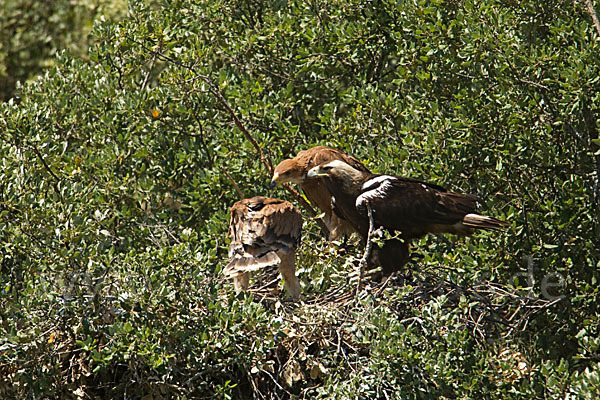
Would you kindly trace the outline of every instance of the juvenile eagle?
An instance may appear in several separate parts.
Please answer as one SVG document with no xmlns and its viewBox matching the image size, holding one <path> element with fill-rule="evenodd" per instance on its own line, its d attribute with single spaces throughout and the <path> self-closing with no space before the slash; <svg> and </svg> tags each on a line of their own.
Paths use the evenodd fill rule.
<svg viewBox="0 0 600 400">
<path fill-rule="evenodd" d="M 301 290 L 299 282 L 295 274 L 295 249 L 299 246 L 301 234 L 302 220 L 300 212 L 289 202 L 282 200 L 258 196 L 236 202 L 230 209 L 231 217 L 228 231 L 231 240 L 229 251 L 230 262 L 224 269 L 225 276 L 233 278 L 236 292 L 247 290 L 249 283 L 249 272 L 276 265 L 284 280 L 284 286 L 293 298 L 298 298 Z"/>
<path fill-rule="evenodd" d="M 331 203 L 332 195 L 321 178 L 307 179 L 307 174 L 310 169 L 316 166 L 336 160 L 341 160 L 359 171 L 366 173 L 371 173 L 362 163 L 353 157 L 333 148 L 322 146 L 318 146 L 306 150 L 300 151 L 294 158 L 285 160 L 278 164 L 274 171 L 270 186 L 274 186 L 280 183 L 292 182 L 300 185 L 309 201 L 324 213 L 324 222 L 329 232 L 328 240 L 336 240 L 345 235 L 348 235 L 354 232 L 353 226 L 339 216 L 333 213 Z"/>
<path fill-rule="evenodd" d="M 369 220 L 367 210 L 367 203 L 372 211 L 375 228 L 382 227 L 389 231 L 398 231 L 402 240 L 388 240 L 383 247 L 374 252 L 373 257 L 382 267 L 385 273 L 393 272 L 402 266 L 408 259 L 408 243 L 411 239 L 421 237 L 428 233 L 452 233 L 468 235 L 479 229 L 499 230 L 511 224 L 491 217 L 475 213 L 477 197 L 469 194 L 461 194 L 449 191 L 440 186 L 415 179 L 397 176 L 373 174 L 358 170 L 341 161 L 333 161 L 313 168 L 308 172 L 307 177 L 321 177 L 333 197 L 333 209 L 336 214 L 350 223 L 363 238 L 367 237 L 369 229 Z"/>
</svg>

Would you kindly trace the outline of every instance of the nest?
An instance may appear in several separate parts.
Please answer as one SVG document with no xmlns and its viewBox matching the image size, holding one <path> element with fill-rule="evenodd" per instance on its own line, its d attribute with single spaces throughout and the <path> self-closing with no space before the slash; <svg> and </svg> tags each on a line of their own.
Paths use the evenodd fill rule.
<svg viewBox="0 0 600 400">
<path fill-rule="evenodd" d="M 465 325 L 469 327 L 471 332 L 479 341 L 488 342 L 492 339 L 509 336 L 513 333 L 523 331 L 534 316 L 557 303 L 561 298 L 550 300 L 519 293 L 514 287 L 493 282 L 483 282 L 467 287 L 447 280 L 433 268 L 404 275 L 396 273 L 384 279 L 374 280 L 368 275 L 363 277 L 359 292 L 357 288 L 358 272 L 350 273 L 346 282 L 340 285 L 332 286 L 324 292 L 303 294 L 301 301 L 286 300 L 286 294 L 281 284 L 281 277 L 275 267 L 264 270 L 257 274 L 255 282 L 249 289 L 255 299 L 270 307 L 285 310 L 292 314 L 299 310 L 317 307 L 344 312 L 356 307 L 367 298 L 374 302 L 385 301 L 390 308 L 397 309 L 399 315 L 408 307 L 419 307 L 435 298 L 443 297 L 447 300 L 443 306 L 454 310 L 461 301 L 469 304 L 463 316 Z M 411 287 L 398 295 L 398 288 Z"/>
</svg>

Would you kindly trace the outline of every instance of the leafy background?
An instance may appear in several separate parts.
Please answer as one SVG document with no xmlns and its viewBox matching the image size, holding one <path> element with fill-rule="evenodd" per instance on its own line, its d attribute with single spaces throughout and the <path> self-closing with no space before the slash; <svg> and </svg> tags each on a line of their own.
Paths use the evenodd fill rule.
<svg viewBox="0 0 600 400">
<path fill-rule="evenodd" d="M 10 0 L 0 19 L 3 35 L 0 56 L 3 102 L 0 108 L 0 395 L 9 398 L 433 398 L 596 398 L 600 390 L 598 283 L 600 276 L 600 237 L 599 38 L 585 4 L 571 1 L 275 1 L 87 2 L 46 3 Z M 415 244 L 421 257 L 385 286 L 371 281 L 355 300 L 356 261 L 361 255 L 360 245 L 343 248 L 323 241 L 316 222 L 307 215 L 297 267 L 305 299 L 300 305 L 284 301 L 284 293 L 257 290 L 237 297 L 220 273 L 226 262 L 228 207 L 239 198 L 234 181 L 247 197 L 260 194 L 297 200 L 285 190 L 268 188 L 269 173 L 242 129 L 247 129 L 273 164 L 315 144 L 330 145 L 355 155 L 374 171 L 421 178 L 484 198 L 484 212 L 512 222 L 507 233 L 482 233 L 468 239 L 428 237 Z"/>
</svg>

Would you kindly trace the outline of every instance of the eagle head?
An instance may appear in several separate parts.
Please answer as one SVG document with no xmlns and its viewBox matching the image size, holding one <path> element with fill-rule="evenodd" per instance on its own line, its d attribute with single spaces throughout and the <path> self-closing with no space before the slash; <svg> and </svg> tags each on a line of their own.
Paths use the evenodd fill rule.
<svg viewBox="0 0 600 400">
<path fill-rule="evenodd" d="M 339 160 L 335 160 L 330 162 L 319 165 L 311 169 L 307 174 L 307 178 L 328 177 L 340 176 L 341 177 L 348 174 L 346 173 L 351 170 L 357 171 L 345 162 Z"/>
<path fill-rule="evenodd" d="M 305 173 L 301 165 L 294 159 L 287 159 L 278 164 L 275 169 L 271 181 L 271 187 L 275 187 L 277 184 L 281 184 L 289 182 L 299 184 L 303 182 L 305 178 Z"/>
<path fill-rule="evenodd" d="M 365 173 L 358 170 L 343 161 L 335 160 L 312 168 L 307 174 L 307 178 L 328 178 L 341 184 L 351 192 L 358 191 L 365 178 Z"/>
<path fill-rule="evenodd" d="M 344 180 L 357 180 L 362 178 L 363 172 L 359 171 L 348 164 L 339 160 L 335 160 L 330 162 L 323 164 L 313 168 L 308 172 L 307 176 L 308 178 L 323 177 L 327 177 L 338 178 Z"/>
</svg>

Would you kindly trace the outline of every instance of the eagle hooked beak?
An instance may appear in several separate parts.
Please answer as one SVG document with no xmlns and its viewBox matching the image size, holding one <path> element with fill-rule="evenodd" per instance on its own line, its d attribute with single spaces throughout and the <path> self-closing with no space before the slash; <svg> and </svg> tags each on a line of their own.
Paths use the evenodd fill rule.
<svg viewBox="0 0 600 400">
<path fill-rule="evenodd" d="M 277 172 L 275 172 L 272 178 L 270 183 L 270 187 L 273 188 L 276 186 L 277 186 L 279 178 L 279 173 Z"/>
<path fill-rule="evenodd" d="M 320 166 L 316 166 L 309 170 L 306 176 L 308 177 L 306 178 L 311 178 L 327 176 L 327 174 L 322 172 Z"/>
</svg>

